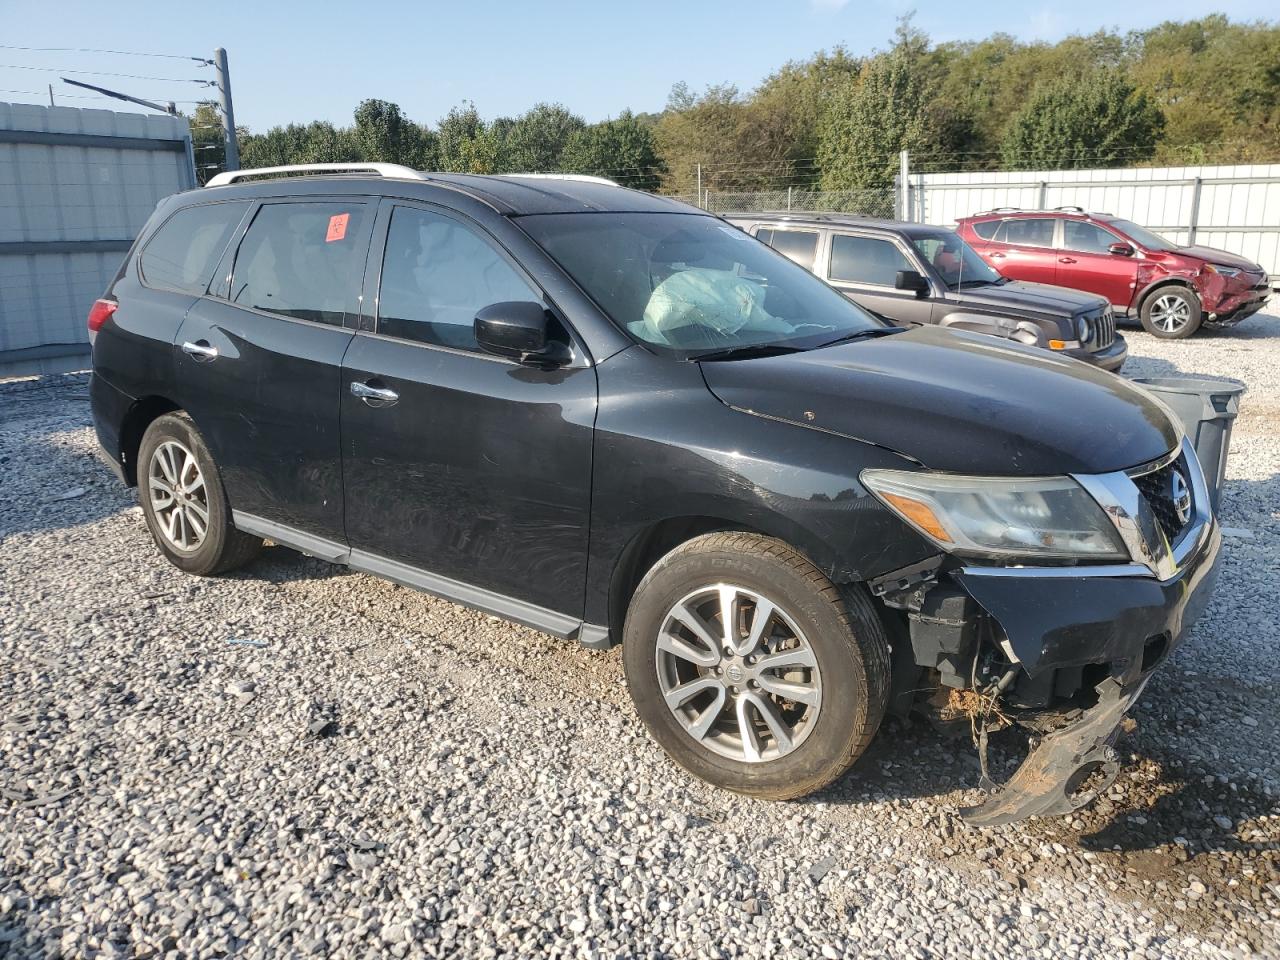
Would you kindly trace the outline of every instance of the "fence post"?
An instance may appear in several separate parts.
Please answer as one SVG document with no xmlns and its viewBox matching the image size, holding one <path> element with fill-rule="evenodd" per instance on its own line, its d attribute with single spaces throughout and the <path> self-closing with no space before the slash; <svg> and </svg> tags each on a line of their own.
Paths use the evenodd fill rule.
<svg viewBox="0 0 1280 960">
<path fill-rule="evenodd" d="M 909 171 L 909 150 L 902 150 L 899 157 L 900 163 L 899 175 L 900 209 L 901 219 L 908 222 L 912 220 L 911 211 Z"/>
<path fill-rule="evenodd" d="M 1042 180 L 1039 184 L 1038 201 L 1038 209 L 1042 211 L 1046 210 L 1047 196 L 1047 181 Z"/>
<path fill-rule="evenodd" d="M 1198 225 L 1198 218 L 1202 186 L 1202 178 L 1198 176 L 1193 179 L 1188 235 L 1188 246 L 1195 245 Z"/>
<path fill-rule="evenodd" d="M 702 184 L 701 165 L 699 162 L 696 166 L 696 190 L 697 202 L 700 207 L 702 204 Z"/>
<path fill-rule="evenodd" d="M 787 210 L 789 213 L 792 209 L 792 195 L 793 187 L 788 185 L 787 194 Z"/>
</svg>

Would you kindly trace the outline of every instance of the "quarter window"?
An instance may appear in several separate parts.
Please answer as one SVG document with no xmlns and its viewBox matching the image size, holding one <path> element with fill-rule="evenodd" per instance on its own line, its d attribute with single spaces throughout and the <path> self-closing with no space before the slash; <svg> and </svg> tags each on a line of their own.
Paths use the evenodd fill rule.
<svg viewBox="0 0 1280 960">
<path fill-rule="evenodd" d="M 1109 246 L 1119 241 L 1113 234 L 1091 223 L 1073 220 L 1064 220 L 1064 249 L 1075 251 L 1100 254 L 1109 254 Z"/>
<path fill-rule="evenodd" d="M 223 202 L 187 207 L 179 210 L 162 225 L 148 242 L 140 258 L 140 271 L 147 286 L 197 296 L 206 292 L 216 266 L 247 207 L 247 202 Z"/>
<path fill-rule="evenodd" d="M 363 226 L 367 211 L 362 203 L 334 202 L 295 202 L 263 205 L 241 242 L 235 261 L 230 297 L 233 303 L 294 318 L 339 326 L 357 313 L 366 248 Z"/>
<path fill-rule="evenodd" d="M 1003 220 L 996 241 L 1013 245 L 1053 247 L 1055 218 L 1027 218 Z"/>
<path fill-rule="evenodd" d="M 761 240 L 806 269 L 812 271 L 815 260 L 818 236 L 817 232 L 793 230 L 776 230 L 771 228 L 758 230 L 757 238 Z"/>
<path fill-rule="evenodd" d="M 1003 222 L 996 220 L 990 220 L 972 224 L 972 229 L 977 236 L 985 240 L 994 240 Z"/>
<path fill-rule="evenodd" d="M 915 270 L 916 268 L 894 243 L 886 240 L 867 237 L 836 234 L 832 239 L 830 279 L 841 281 L 894 287 L 897 272 L 901 270 Z"/>
<path fill-rule="evenodd" d="M 490 243 L 460 222 L 434 212 L 399 206 L 393 212 L 384 257 L 378 304 L 378 333 L 424 343 L 468 350 L 478 350 L 474 335 L 474 319 L 485 306 L 508 301 L 542 301 L 542 297 Z"/>
</svg>

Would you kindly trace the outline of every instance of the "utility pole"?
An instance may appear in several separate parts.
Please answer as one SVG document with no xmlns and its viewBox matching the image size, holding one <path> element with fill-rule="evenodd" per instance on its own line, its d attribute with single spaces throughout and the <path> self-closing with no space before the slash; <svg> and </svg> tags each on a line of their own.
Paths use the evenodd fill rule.
<svg viewBox="0 0 1280 960">
<path fill-rule="evenodd" d="M 215 50 L 215 61 L 216 83 L 219 94 L 224 132 L 225 150 L 225 170 L 232 171 L 240 169 L 239 155 L 233 108 L 231 88 L 226 51 L 220 47 Z"/>
<path fill-rule="evenodd" d="M 901 195 L 901 219 L 908 222 L 912 221 L 912 214 L 910 198 L 909 171 L 909 150 L 901 150 L 900 155 L 900 174 L 899 172 Z"/>
</svg>

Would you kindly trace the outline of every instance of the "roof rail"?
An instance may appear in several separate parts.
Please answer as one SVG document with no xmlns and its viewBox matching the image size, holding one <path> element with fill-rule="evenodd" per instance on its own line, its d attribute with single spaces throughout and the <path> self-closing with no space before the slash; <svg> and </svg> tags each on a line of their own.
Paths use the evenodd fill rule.
<svg viewBox="0 0 1280 960">
<path fill-rule="evenodd" d="M 1065 205 L 1054 208 L 1055 212 L 1073 212 L 1083 214 L 1087 212 L 1081 206 L 1075 205 Z"/>
<path fill-rule="evenodd" d="M 530 178 L 588 182 L 614 186 L 618 186 L 617 182 L 603 177 L 591 175 L 566 173 L 528 173 L 518 172 L 497 175 L 506 178 Z"/>
<path fill-rule="evenodd" d="M 426 174 L 403 165 L 372 162 L 374 163 L 323 163 L 290 165 L 229 171 L 215 175 L 206 183 L 206 187 L 228 185 L 247 178 L 277 174 L 306 174 L 310 173 L 329 174 L 352 173 L 371 173 L 378 176 L 388 178 L 423 180 L 430 179 Z"/>
</svg>

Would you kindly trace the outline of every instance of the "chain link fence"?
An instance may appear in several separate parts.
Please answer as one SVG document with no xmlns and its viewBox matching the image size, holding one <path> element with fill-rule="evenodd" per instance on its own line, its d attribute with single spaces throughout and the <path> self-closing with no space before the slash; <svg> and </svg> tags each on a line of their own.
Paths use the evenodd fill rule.
<svg viewBox="0 0 1280 960">
<path fill-rule="evenodd" d="M 898 207 L 894 188 L 835 191 L 822 191 L 791 189 L 768 191 L 734 192 L 705 191 L 701 199 L 695 194 L 674 195 L 672 199 L 680 200 L 719 214 L 734 212 L 808 212 L 841 213 L 894 220 Z"/>
</svg>

